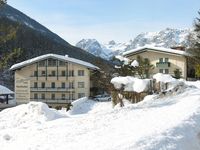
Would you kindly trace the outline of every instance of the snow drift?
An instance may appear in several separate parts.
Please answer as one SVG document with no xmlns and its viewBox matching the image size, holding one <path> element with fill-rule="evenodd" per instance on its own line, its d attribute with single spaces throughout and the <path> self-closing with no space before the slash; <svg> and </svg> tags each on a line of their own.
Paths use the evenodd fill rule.
<svg viewBox="0 0 200 150">
<path fill-rule="evenodd" d="M 52 150 L 56 149 L 61 150 L 67 149 L 74 150 L 125 150 L 129 149 L 138 150 L 200 150 L 200 90 L 192 86 L 188 86 L 182 81 L 174 87 L 179 88 L 179 92 L 162 97 L 155 95 L 146 96 L 144 100 L 136 104 L 128 104 L 122 108 L 118 107 L 112 108 L 110 102 L 102 102 L 100 103 L 83 98 L 74 102 L 74 106 L 71 116 L 68 112 L 68 118 L 56 119 L 63 116 L 45 106 L 41 103 L 36 103 L 23 105 L 0 112 L 0 140 L 1 150 L 11 150 L 15 149 L 26 150 L 41 150 L 45 149 Z M 81 115 L 73 115 L 75 114 L 83 114 Z"/>
<path fill-rule="evenodd" d="M 46 104 L 39 102 L 30 102 L 30 103 L 17 106 L 13 108 L 6 109 L 1 112 L 0 113 L 0 119 L 1 121 L 0 128 L 4 126 L 5 128 L 10 127 L 25 126 L 29 124 L 36 123 L 40 123 L 57 119 L 63 117 L 67 117 L 65 116 L 60 114 L 55 110 L 49 108 Z"/>
<path fill-rule="evenodd" d="M 83 97 L 83 98 L 78 99 L 72 102 L 72 106 L 70 110 L 67 112 L 71 115 L 82 114 L 89 112 L 92 108 L 95 103 L 96 102 L 87 99 L 87 97 Z"/>
</svg>

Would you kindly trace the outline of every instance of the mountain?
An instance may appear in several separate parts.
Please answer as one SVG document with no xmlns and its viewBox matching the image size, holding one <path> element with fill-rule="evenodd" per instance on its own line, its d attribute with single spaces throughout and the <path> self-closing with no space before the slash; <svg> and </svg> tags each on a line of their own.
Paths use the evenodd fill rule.
<svg viewBox="0 0 200 150">
<path fill-rule="evenodd" d="M 108 59 L 115 55 L 119 54 L 125 51 L 139 47 L 145 46 L 146 45 L 150 45 L 160 47 L 164 47 L 168 48 L 180 45 L 187 47 L 189 47 L 191 43 L 187 40 L 189 35 L 193 33 L 191 29 L 186 29 L 180 30 L 182 29 L 175 29 L 167 28 L 158 32 L 148 32 L 142 33 L 136 36 L 136 37 L 129 41 L 124 43 L 116 43 L 116 42 L 112 40 L 105 44 L 99 43 L 97 40 L 93 39 L 88 39 L 86 40 L 84 39 L 77 43 L 76 46 L 86 50 L 87 51 L 97 56 Z M 109 53 L 108 57 L 107 58 L 105 54 Z M 94 41 L 96 42 L 91 42 Z M 98 49 L 98 54 L 97 52 Z"/>
<path fill-rule="evenodd" d="M 96 39 L 83 39 L 77 43 L 76 46 L 77 47 L 78 47 L 85 50 L 86 51 L 96 56 L 100 57 L 104 59 L 109 59 L 113 54 L 112 50 L 111 49 L 107 49 L 104 45 L 100 44 Z"/>
<path fill-rule="evenodd" d="M 63 55 L 68 55 L 75 58 L 92 63 L 98 66 L 108 73 L 111 68 L 110 62 L 107 61 L 101 58 L 99 58 L 81 49 L 71 45 L 60 37 L 45 27 L 18 10 L 6 4 L 0 8 L 0 67 L 0 84 L 2 84 L 12 88 L 14 82 L 12 80 L 12 74 L 8 70 L 11 65 L 37 56 L 49 53 L 53 53 Z"/>
<path fill-rule="evenodd" d="M 27 16 L 23 13 L 12 7 L 8 5 L 4 5 L 4 6 L 0 8 L 1 9 L 0 14 L 1 19 L 3 17 L 7 18 L 21 24 L 26 26 L 47 36 L 55 41 L 64 45 L 68 45 L 68 43 L 64 40 L 54 33 L 52 32 L 48 29 L 33 19 Z"/>
<path fill-rule="evenodd" d="M 148 44 L 149 45 L 160 47 L 164 47 L 168 48 L 173 47 L 179 45 L 186 46 L 184 47 L 189 47 L 190 43 L 187 39 L 190 33 L 192 33 L 192 30 L 190 29 L 175 29 L 167 28 L 158 32 L 148 32 L 142 33 L 138 35 L 133 39 L 131 43 L 125 50 L 127 50 L 139 47 L 144 46 Z"/>
</svg>

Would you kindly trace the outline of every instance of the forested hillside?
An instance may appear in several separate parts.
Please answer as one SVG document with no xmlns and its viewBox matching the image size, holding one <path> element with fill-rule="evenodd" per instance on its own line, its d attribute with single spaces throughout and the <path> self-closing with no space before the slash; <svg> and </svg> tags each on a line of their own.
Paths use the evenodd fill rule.
<svg viewBox="0 0 200 150">
<path fill-rule="evenodd" d="M 8 70 L 10 66 L 14 64 L 43 54 L 52 53 L 66 55 L 92 63 L 98 66 L 108 73 L 111 68 L 111 66 L 109 62 L 95 56 L 79 48 L 72 46 L 57 35 L 53 33 L 46 28 L 30 18 L 22 13 L 11 7 L 7 5 L 1 7 L 0 18 L 0 60 L 1 58 L 0 65 L 0 71 L 1 75 L 0 80 L 0 84 L 6 85 L 12 88 L 13 82 L 12 73 Z M 23 19 L 25 20 L 23 23 Z"/>
</svg>

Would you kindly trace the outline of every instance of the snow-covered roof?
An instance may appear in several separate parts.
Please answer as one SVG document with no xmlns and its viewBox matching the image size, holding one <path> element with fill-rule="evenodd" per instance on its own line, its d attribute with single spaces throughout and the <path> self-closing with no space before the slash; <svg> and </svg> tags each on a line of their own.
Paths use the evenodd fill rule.
<svg viewBox="0 0 200 150">
<path fill-rule="evenodd" d="M 143 52 L 148 51 L 154 51 L 167 53 L 171 53 L 173 54 L 186 56 L 189 54 L 185 52 L 186 51 L 172 49 L 168 48 L 161 47 L 147 46 L 143 46 L 145 47 L 141 47 L 134 49 L 128 51 L 123 53 L 124 56 L 135 53 Z"/>
<path fill-rule="evenodd" d="M 0 95 L 9 94 L 13 94 L 15 93 L 4 86 L 0 85 Z"/>
<path fill-rule="evenodd" d="M 136 67 L 140 66 L 139 65 L 139 62 L 136 60 L 134 60 L 131 64 L 131 66 Z"/>
<path fill-rule="evenodd" d="M 130 61 L 129 59 L 124 57 L 120 55 L 118 55 L 114 57 L 116 58 L 122 62 L 124 62 L 125 65 L 128 65 Z"/>
<path fill-rule="evenodd" d="M 168 74 L 156 73 L 158 74 L 153 75 L 153 79 L 156 79 L 157 82 L 160 82 L 167 83 L 176 81 L 177 80 L 170 75 Z"/>
<path fill-rule="evenodd" d="M 66 56 L 55 54 L 47 54 L 43 55 L 27 60 L 20 63 L 15 64 L 12 66 L 11 66 L 10 70 L 15 70 L 19 68 L 21 68 L 28 65 L 32 64 L 36 62 L 50 58 L 58 59 L 58 60 L 70 62 L 75 63 L 80 65 L 85 66 L 91 69 L 100 69 L 100 68 L 92 64 L 78 59 L 72 58 L 67 55 Z"/>
</svg>

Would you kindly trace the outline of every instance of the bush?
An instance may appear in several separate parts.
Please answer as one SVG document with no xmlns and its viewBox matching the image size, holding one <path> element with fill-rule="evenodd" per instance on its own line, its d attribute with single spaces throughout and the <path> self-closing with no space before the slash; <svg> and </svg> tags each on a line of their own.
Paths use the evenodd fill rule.
<svg viewBox="0 0 200 150">
<path fill-rule="evenodd" d="M 174 76 L 176 79 L 180 79 L 182 74 L 182 73 L 179 69 L 175 69 L 174 72 Z"/>
<path fill-rule="evenodd" d="M 195 76 L 198 78 L 200 78 L 200 64 L 198 64 L 197 66 L 196 64 L 195 72 Z"/>
</svg>

